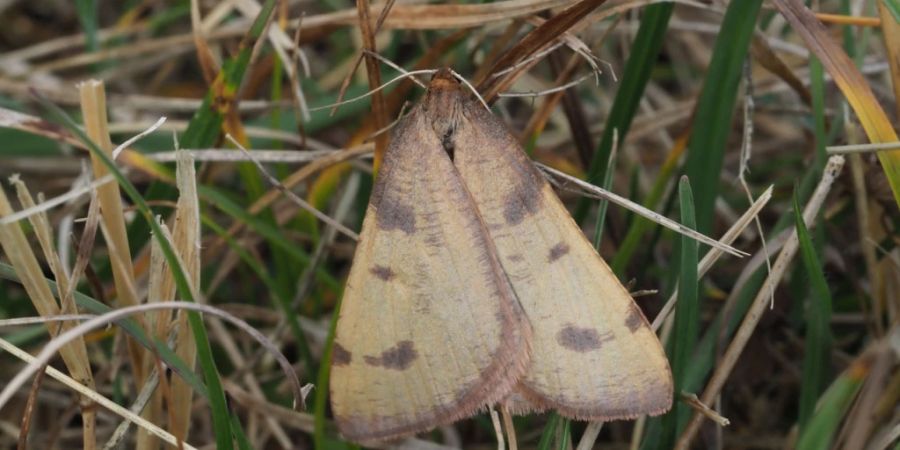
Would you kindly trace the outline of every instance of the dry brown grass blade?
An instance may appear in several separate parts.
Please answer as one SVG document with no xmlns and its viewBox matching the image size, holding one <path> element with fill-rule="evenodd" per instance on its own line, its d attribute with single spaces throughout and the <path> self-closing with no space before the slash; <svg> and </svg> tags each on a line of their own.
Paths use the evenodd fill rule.
<svg viewBox="0 0 900 450">
<path fill-rule="evenodd" d="M 0 245 L 18 275 L 29 297 L 39 314 L 46 317 L 60 314 L 61 310 L 44 278 L 40 265 L 29 244 L 19 223 L 0 224 Z M 93 386 L 93 379 L 84 340 L 77 340 L 61 349 L 60 353 L 66 366 L 73 377 L 84 383 Z M 96 445 L 96 439 L 93 432 L 93 416 L 88 414 L 84 430 L 83 445 L 87 448 L 93 449 Z M 0 218 L 14 213 L 3 189 L 0 185 Z M 47 325 L 51 336 L 56 336 L 61 329 L 55 325 Z M 61 330 L 69 328 L 64 325 Z"/>
<path fill-rule="evenodd" d="M 570 4 L 572 0 L 508 0 L 482 4 L 401 4 L 394 7 L 385 22 L 385 27 L 391 29 L 445 29 L 468 28 L 484 25 L 490 23 L 529 16 L 542 11 Z M 354 25 L 358 23 L 358 16 L 350 11 L 345 10 L 334 13 L 310 17 L 304 20 L 304 26 L 308 28 L 319 27 L 326 23 L 333 25 Z M 374 13 L 379 12 L 383 5 L 375 5 L 370 12 Z"/>
<path fill-rule="evenodd" d="M 882 36 L 887 53 L 886 58 L 889 64 L 891 75 L 891 80 L 894 93 L 894 103 L 896 110 L 897 117 L 900 117 L 900 25 L 889 10 L 885 1 L 877 2 L 881 19 L 881 26 Z"/>
<path fill-rule="evenodd" d="M 397 5 L 385 22 L 385 28 L 418 30 L 470 28 L 531 15 L 541 11 L 566 5 L 572 0 L 508 0 L 485 4 L 427 4 Z M 193 45 L 192 33 L 138 41 L 131 45 L 113 46 L 103 46 L 98 50 L 73 55 L 73 49 L 83 44 L 84 36 L 75 36 L 64 39 L 65 43 L 37 48 L 26 48 L 8 57 L 12 61 L 21 61 L 24 55 L 28 61 L 44 57 L 49 53 L 59 53 L 67 56 L 35 64 L 33 68 L 34 73 L 54 72 L 93 64 L 114 59 L 136 58 L 164 51 L 189 51 Z M 303 21 L 304 32 L 303 43 L 312 42 L 337 26 L 358 24 L 358 14 L 357 9 L 348 9 L 335 12 L 305 17 Z M 245 21 L 210 32 L 206 37 L 210 42 L 244 36 L 251 22 Z M 100 36 L 110 39 L 120 38 L 122 34 L 110 33 L 110 30 L 100 30 Z M 296 28 L 300 21 L 296 19 L 289 24 L 292 29 Z M 376 5 L 372 12 L 380 11 L 380 7 Z M 136 28 L 132 36 L 143 29 Z"/>
<path fill-rule="evenodd" d="M 139 299 L 133 294 L 133 290 L 125 288 L 126 284 L 131 285 L 135 284 L 131 253 L 128 241 L 122 200 L 118 184 L 109 183 L 97 189 L 103 222 L 118 253 L 115 257 L 122 261 L 121 265 L 113 264 L 113 276 L 117 294 L 117 303 L 122 306 L 131 306 L 139 304 Z M 113 149 L 108 130 L 105 95 L 105 88 L 102 81 L 88 80 L 79 85 L 81 100 L 81 108 L 87 135 L 97 144 L 98 148 L 110 155 Z M 143 381 L 143 350 L 129 338 L 128 344 L 131 361 L 135 376 L 136 385 L 140 386 Z M 96 180 L 107 175 L 108 171 L 99 158 L 91 154 L 93 174 Z"/>
<path fill-rule="evenodd" d="M 11 128 L 65 143 L 75 146 L 82 149 L 85 145 L 76 137 L 66 129 L 56 124 L 47 121 L 38 117 L 25 114 L 12 110 L 0 107 L 0 127 Z"/>
<path fill-rule="evenodd" d="M 375 35 L 377 31 L 371 22 L 369 0 L 357 0 L 357 9 L 359 16 L 359 28 L 362 36 L 363 46 L 368 52 L 377 53 Z M 378 91 L 373 93 L 371 102 L 373 123 L 373 128 L 377 130 L 382 128 L 390 122 L 388 118 L 383 94 Z M 378 60 L 370 54 L 365 54 L 365 60 L 370 90 L 374 90 L 382 85 Z M 375 137 L 375 166 L 376 170 L 389 141 L 389 134 L 383 133 Z M 388 2 L 387 6 L 391 6 L 394 2 Z"/>
<path fill-rule="evenodd" d="M 773 4 L 792 26 L 810 49 L 821 61 L 827 72 L 833 76 L 835 82 L 851 106 L 871 142 L 875 143 L 894 142 L 899 139 L 890 121 L 875 97 L 867 81 L 840 45 L 833 41 L 825 27 L 816 18 L 814 14 L 799 0 L 773 0 Z M 900 150 L 878 152 L 877 154 L 890 184 L 896 205 L 900 206 Z"/>
<path fill-rule="evenodd" d="M 588 166 L 594 148 L 584 109 L 576 91 L 566 88 L 577 83 L 581 80 L 570 83 L 583 60 L 581 55 L 575 54 L 571 56 L 564 66 L 560 54 L 551 52 L 548 59 L 554 71 L 557 75 L 553 83 L 555 87 L 545 93 L 546 99 L 532 115 L 520 136 L 520 141 L 524 141 L 540 134 L 558 104 L 562 102 L 563 108 L 582 168 Z"/>
<path fill-rule="evenodd" d="M 214 58 L 204 34 L 200 9 L 199 0 L 190 0 L 190 6 L 191 28 L 193 41 L 202 73 L 207 85 L 211 85 L 219 71 L 219 67 Z"/>
<path fill-rule="evenodd" d="M 44 377 L 45 370 L 47 365 L 45 364 L 41 371 L 36 375 L 29 392 L 24 410 L 23 410 L 17 446 L 17 450 L 27 450 L 27 446 L 28 438 L 31 426 L 31 420 L 33 416 L 34 407 L 37 402 L 37 396 Z"/>
<path fill-rule="evenodd" d="M 336 100 L 336 104 L 342 101 L 353 77 L 362 61 L 364 56 L 366 56 L 365 51 L 361 51 L 356 57 L 354 61 L 341 84 Z M 380 31 L 387 16 L 394 4 L 396 0 L 388 0 L 380 12 L 374 28 L 374 33 L 378 33 Z M 333 115 L 339 106 L 336 105 L 331 109 L 330 114 Z"/>
<path fill-rule="evenodd" d="M 551 115 L 563 97 L 565 91 L 558 91 L 546 96 L 543 102 L 535 109 L 519 137 L 520 142 L 525 142 L 533 136 L 539 135 L 543 130 Z M 579 66 L 580 59 L 577 55 L 573 55 L 565 67 L 554 81 L 554 85 L 560 85 L 564 84 L 570 80 L 574 74 L 575 69 Z"/>
<path fill-rule="evenodd" d="M 751 53 L 754 59 L 760 63 L 764 68 L 778 77 L 794 90 L 805 104 L 811 105 L 811 94 L 804 84 L 794 73 L 791 69 L 771 48 L 766 40 L 762 37 L 758 35 L 754 35 L 751 44 Z"/>
<path fill-rule="evenodd" d="M 573 89 L 566 89 L 554 93 L 560 96 L 564 112 L 568 122 L 573 142 L 576 148 L 582 167 L 589 167 L 595 147 L 583 106 L 577 92 Z M 563 63 L 562 56 L 558 53 L 553 53 L 548 56 L 548 61 L 555 72 L 559 72 L 554 86 L 561 86 L 572 80 L 581 60 L 580 55 L 576 54 L 571 56 L 568 62 Z"/>
<path fill-rule="evenodd" d="M 758 292 L 744 318 L 706 386 L 700 399 L 706 405 L 712 404 L 727 380 L 761 318 L 770 303 L 770 293 L 781 280 L 798 249 L 798 239 L 794 229 L 773 265 L 773 269 Z M 819 211 L 835 179 L 840 173 L 845 161 L 842 156 L 832 156 L 828 161 L 821 179 L 803 212 L 803 217 L 808 226 L 814 226 Z M 705 416 L 697 411 L 693 416 L 678 440 L 675 448 L 683 450 L 689 448 L 691 442 L 698 431 Z"/>
<path fill-rule="evenodd" d="M 603 4 L 607 0 L 583 0 L 546 21 L 527 35 L 515 46 L 494 63 L 486 78 L 482 80 L 477 80 L 477 87 L 486 101 L 491 102 L 516 79 L 522 69 L 515 70 L 501 77 L 492 77 L 491 75 L 512 66 L 517 62 L 528 58 L 542 49 L 555 39 L 571 28 L 587 15 Z"/>
<path fill-rule="evenodd" d="M 478 67 L 476 71 L 471 77 L 472 80 L 481 80 L 486 79 L 493 64 L 500 56 L 502 52 L 506 50 L 507 45 L 514 39 L 525 23 L 523 20 L 516 19 L 509 24 L 501 35 L 491 40 L 491 46 L 482 63 Z"/>
</svg>

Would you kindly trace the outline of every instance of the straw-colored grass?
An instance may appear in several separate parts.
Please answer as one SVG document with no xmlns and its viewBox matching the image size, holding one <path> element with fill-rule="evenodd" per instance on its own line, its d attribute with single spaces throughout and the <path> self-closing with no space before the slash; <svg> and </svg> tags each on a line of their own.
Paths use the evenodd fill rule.
<svg viewBox="0 0 900 450">
<path fill-rule="evenodd" d="M 900 434 L 900 232 L 900 153 L 896 125 L 900 116 L 900 17 L 895 1 L 844 1 L 760 0 L 504 0 L 488 2 L 238 0 L 146 2 L 37 2 L 0 2 L 0 165 L 0 448 L 316 448 L 321 450 L 350 448 L 335 428 L 328 404 L 328 380 L 335 320 L 368 198 L 396 121 L 420 95 L 428 73 L 447 65 L 509 126 L 621 280 L 630 288 L 666 347 L 674 370 L 676 407 L 666 416 L 605 423 L 571 421 L 553 413 L 511 417 L 503 404 L 475 417 L 391 444 L 403 448 L 802 448 L 895 448 Z"/>
</svg>

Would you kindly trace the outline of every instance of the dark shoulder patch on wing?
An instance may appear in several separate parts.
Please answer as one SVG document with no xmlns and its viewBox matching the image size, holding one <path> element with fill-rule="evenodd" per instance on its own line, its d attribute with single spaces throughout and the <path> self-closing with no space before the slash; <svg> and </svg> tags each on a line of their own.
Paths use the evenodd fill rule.
<svg viewBox="0 0 900 450">
<path fill-rule="evenodd" d="M 533 214 L 538 211 L 540 204 L 540 185 L 534 182 L 530 178 L 526 178 L 516 183 L 514 188 L 507 196 L 504 201 L 504 217 L 508 225 L 516 225 L 520 223 L 528 216 Z"/>
<path fill-rule="evenodd" d="M 382 352 L 380 356 L 376 357 L 367 355 L 364 358 L 365 362 L 371 366 L 382 367 L 395 370 L 404 370 L 410 367 L 413 362 L 418 358 L 418 353 L 415 349 L 412 341 L 405 340 L 399 342 L 394 346 Z"/>
<path fill-rule="evenodd" d="M 414 233 L 416 229 L 414 211 L 412 207 L 395 199 L 388 197 L 377 206 L 376 211 L 377 226 L 384 231 L 398 229 L 409 235 Z"/>
<path fill-rule="evenodd" d="M 398 170 L 403 171 L 403 158 L 407 157 L 404 147 L 411 138 L 412 128 L 418 124 L 417 117 L 414 111 L 398 123 L 394 130 L 394 138 L 385 153 L 381 168 L 373 188 L 371 198 L 371 206 L 375 209 L 376 223 L 380 230 L 400 230 L 408 234 L 414 233 L 416 229 L 415 211 L 403 192 L 409 188 L 407 181 Z"/>
</svg>

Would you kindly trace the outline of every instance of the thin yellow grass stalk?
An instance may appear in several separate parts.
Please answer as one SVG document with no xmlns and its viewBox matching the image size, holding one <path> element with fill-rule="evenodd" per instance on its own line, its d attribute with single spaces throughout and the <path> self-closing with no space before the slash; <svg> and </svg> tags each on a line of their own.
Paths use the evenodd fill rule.
<svg viewBox="0 0 900 450">
<path fill-rule="evenodd" d="M 124 211 L 118 184 L 110 183 L 98 187 L 98 198 L 100 202 L 102 220 L 117 255 L 109 255 L 120 260 L 122 264 L 112 264 L 112 271 L 117 294 L 117 302 L 119 306 L 131 306 L 139 304 L 139 300 L 132 289 L 127 289 L 126 285 L 134 285 L 134 273 L 130 248 L 128 244 Z M 108 130 L 105 90 L 103 81 L 89 80 L 79 84 L 82 112 L 86 133 L 100 149 L 110 155 L 113 149 Z M 128 347 L 135 379 L 135 385 L 139 389 L 145 378 L 142 365 L 144 350 L 135 342 L 128 338 Z M 99 179 L 107 175 L 108 171 L 99 158 L 91 154 L 93 177 Z"/>
<path fill-rule="evenodd" d="M 185 153 L 177 156 L 176 182 L 179 192 L 173 229 L 175 251 L 180 255 L 190 284 L 196 288 L 200 287 L 200 216 L 196 185 L 196 177 L 193 159 Z M 179 377 L 173 377 L 171 381 L 172 396 L 170 431 L 175 435 L 186 439 L 189 430 L 192 401 L 192 388 Z M 178 313 L 175 323 L 179 332 L 176 339 L 176 352 L 191 368 L 195 364 L 196 354 L 196 347 L 187 322 L 186 312 L 182 311 Z M 174 283 L 171 272 L 167 271 L 165 292 L 174 295 Z"/>
<path fill-rule="evenodd" d="M 150 262 L 148 280 L 148 303 L 152 303 L 174 299 L 174 283 L 163 283 L 169 273 L 160 247 L 157 240 L 151 239 Z M 166 332 L 172 312 L 165 310 L 161 310 L 154 313 L 148 314 L 148 329 L 158 339 L 166 342 Z M 152 423 L 161 423 L 163 393 L 158 389 L 153 395 L 140 416 Z M 138 433 L 136 443 L 136 450 L 154 450 L 159 448 L 159 442 L 156 436 L 141 428 Z M 144 362 L 144 372 L 149 374 L 155 364 L 152 358 L 146 358 Z M 163 291 L 164 284 L 168 286 L 169 292 Z M 161 382 L 165 381 L 160 377 Z"/>
<path fill-rule="evenodd" d="M 64 269 L 63 264 L 54 246 L 52 229 L 45 212 L 42 211 L 28 217 L 33 229 L 34 229 L 45 258 L 57 283 L 57 293 L 60 298 L 61 314 L 74 314 L 78 313 L 70 287 L 72 282 Z M 84 435 L 85 440 L 95 441 L 96 412 L 87 400 L 81 403 Z M 82 339 L 79 349 L 84 351 L 78 353 L 79 360 L 77 370 L 81 380 L 87 387 L 94 389 L 95 385 L 87 353 Z M 16 189 L 19 200 L 23 208 L 31 208 L 36 206 L 31 194 L 23 182 L 17 177 L 13 177 L 10 181 Z M 56 325 L 56 330 L 64 330 L 68 328 L 61 325 Z M 39 200 L 43 203 L 44 198 L 39 194 Z"/>
<path fill-rule="evenodd" d="M 0 244 L 20 279 L 29 297 L 40 315 L 45 317 L 61 314 L 61 309 L 54 297 L 50 288 L 45 279 L 39 263 L 18 223 L 0 224 Z M 72 377 L 90 388 L 95 386 L 89 363 L 86 347 L 83 339 L 78 339 L 63 347 L 60 352 L 64 362 Z M 96 449 L 95 426 L 95 416 L 88 401 L 82 397 L 83 419 L 83 448 L 91 450 Z M 14 212 L 3 189 L 0 185 L 0 217 L 8 216 Z M 48 330 L 53 337 L 61 331 L 70 328 L 73 324 L 66 322 L 61 324 L 48 324 Z M 49 227 L 36 226 L 39 236 L 49 239 Z M 57 258 L 51 265 L 56 265 L 55 272 L 60 269 Z"/>
</svg>

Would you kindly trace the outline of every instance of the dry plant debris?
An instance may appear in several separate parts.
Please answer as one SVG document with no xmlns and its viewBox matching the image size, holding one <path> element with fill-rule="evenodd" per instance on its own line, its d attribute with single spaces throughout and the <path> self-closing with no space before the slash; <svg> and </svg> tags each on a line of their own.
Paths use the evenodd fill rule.
<svg viewBox="0 0 900 450">
<path fill-rule="evenodd" d="M 512 417 L 505 407 L 397 443 L 401 448 L 717 448 L 896 449 L 900 428 L 900 161 L 896 126 L 900 112 L 900 6 L 896 0 L 819 0 L 809 10 L 801 0 L 666 1 L 656 0 L 503 0 L 492 2 L 237 0 L 144 0 L 131 2 L 0 0 L 0 281 L 0 390 L 0 448 L 299 448 L 346 449 L 330 414 L 327 383 L 336 314 L 371 187 L 398 116 L 424 92 L 408 77 L 381 88 L 397 76 L 448 67 L 467 78 L 540 166 L 587 235 L 630 291 L 652 291 L 635 299 L 664 342 L 674 372 L 676 407 L 666 416 L 605 423 L 570 422 L 552 413 Z M 617 205 L 641 205 L 642 214 Z M 685 225 L 701 235 L 684 237 Z"/>
</svg>

